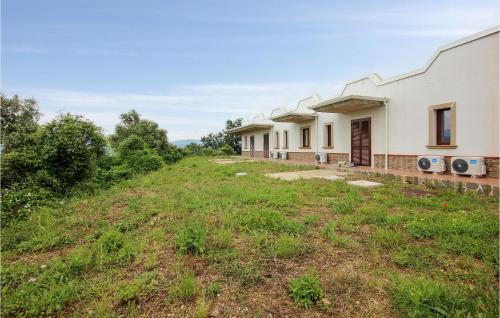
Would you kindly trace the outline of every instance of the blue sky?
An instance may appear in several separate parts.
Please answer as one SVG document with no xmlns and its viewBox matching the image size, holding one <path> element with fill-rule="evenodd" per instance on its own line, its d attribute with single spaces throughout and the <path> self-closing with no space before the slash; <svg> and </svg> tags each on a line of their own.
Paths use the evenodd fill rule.
<svg viewBox="0 0 500 318">
<path fill-rule="evenodd" d="M 83 114 L 111 133 L 120 113 L 134 108 L 146 117 L 154 120 L 167 130 L 170 139 L 197 138 L 209 132 L 220 130 L 226 119 L 239 117 L 248 118 L 279 106 L 293 107 L 298 100 L 312 93 L 326 97 L 337 96 L 344 82 L 374 71 L 385 78 L 423 66 L 438 46 L 499 24 L 498 0 L 444 1 L 287 1 L 257 0 L 253 1 L 225 0 L 190 1 L 110 0 L 3 0 L 1 16 L 2 38 L 2 89 L 5 93 L 36 97 L 46 122 L 61 112 Z"/>
</svg>

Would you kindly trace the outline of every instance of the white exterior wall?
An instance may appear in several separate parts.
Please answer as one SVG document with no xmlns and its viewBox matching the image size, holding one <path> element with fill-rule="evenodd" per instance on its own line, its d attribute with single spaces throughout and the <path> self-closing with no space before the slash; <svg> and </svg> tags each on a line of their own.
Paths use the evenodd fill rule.
<svg viewBox="0 0 500 318">
<path fill-rule="evenodd" d="M 499 94 L 500 86 L 499 43 L 500 39 L 498 30 L 487 35 L 447 46 L 434 57 L 423 69 L 394 79 L 383 80 L 376 75 L 371 75 L 347 84 L 340 96 L 357 95 L 384 97 L 389 98 L 388 107 L 388 155 L 452 155 L 499 157 Z M 343 114 L 318 113 L 318 119 L 299 124 L 274 122 L 270 130 L 260 130 L 242 135 L 242 146 L 244 136 L 248 136 L 248 148 L 242 151 L 249 151 L 250 136 L 255 135 L 255 151 L 263 151 L 263 134 L 268 131 L 270 138 L 269 151 L 275 149 L 275 130 L 280 132 L 280 150 L 283 150 L 283 130 L 289 130 L 289 152 L 310 152 L 351 153 L 351 119 L 371 118 L 371 142 L 372 166 L 374 162 L 374 154 L 384 154 L 386 150 L 385 106 Z M 433 149 L 426 147 L 429 143 L 429 106 L 450 102 L 456 102 L 456 149 Z M 300 129 L 304 126 L 311 126 L 311 149 L 300 149 Z M 323 149 L 324 141 L 324 123 L 333 123 L 333 149 Z"/>
<path fill-rule="evenodd" d="M 389 154 L 424 154 L 488 156 L 497 157 L 499 152 L 498 128 L 499 124 L 499 32 L 453 48 L 443 52 L 436 58 L 426 72 L 377 86 L 369 77 L 346 85 L 342 95 L 363 95 L 389 98 Z M 429 121 L 428 110 L 429 106 L 447 102 L 456 102 L 456 149 L 428 149 L 429 137 Z M 381 107 L 373 111 L 372 122 L 372 153 L 385 153 L 384 111 Z M 351 114 L 353 118 L 359 114 Z M 365 115 L 370 115 L 369 110 Z"/>
</svg>

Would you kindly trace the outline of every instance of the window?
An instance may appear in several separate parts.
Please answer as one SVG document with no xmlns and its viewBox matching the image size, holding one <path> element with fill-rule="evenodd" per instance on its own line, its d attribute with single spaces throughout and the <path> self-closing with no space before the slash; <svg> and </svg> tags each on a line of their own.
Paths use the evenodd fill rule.
<svg viewBox="0 0 500 318">
<path fill-rule="evenodd" d="M 310 148 L 310 127 L 306 127 L 301 129 L 301 148 Z"/>
<path fill-rule="evenodd" d="M 279 131 L 275 132 L 275 149 L 278 149 L 279 147 L 279 132 L 277 132 Z"/>
<path fill-rule="evenodd" d="M 451 133 L 451 109 L 440 109 L 436 111 L 436 127 L 437 145 L 450 145 Z"/>
<path fill-rule="evenodd" d="M 323 148 L 333 148 L 333 125 L 332 123 L 328 123 L 324 125 L 324 136 L 323 141 L 324 139 L 323 145 L 324 143 Z"/>
<path fill-rule="evenodd" d="M 284 130 L 283 135 L 283 149 L 288 149 L 288 130 Z"/>
<path fill-rule="evenodd" d="M 437 148 L 456 148 L 456 104 L 453 102 L 429 106 L 429 143 L 427 147 L 432 149 Z"/>
</svg>

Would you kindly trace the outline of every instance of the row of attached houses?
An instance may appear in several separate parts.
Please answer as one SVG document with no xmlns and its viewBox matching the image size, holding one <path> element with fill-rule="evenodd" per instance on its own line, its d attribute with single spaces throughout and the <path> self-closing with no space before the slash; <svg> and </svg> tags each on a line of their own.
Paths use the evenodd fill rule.
<svg viewBox="0 0 500 318">
<path fill-rule="evenodd" d="M 499 26 L 462 39 L 439 48 L 423 68 L 389 79 L 383 79 L 376 74 L 369 74 L 346 84 L 338 97 L 323 99 L 317 94 L 299 101 L 295 109 L 276 108 L 268 116 L 260 115 L 239 127 L 225 132 L 242 136 L 242 156 L 271 158 L 274 153 L 282 153 L 285 159 L 314 162 L 318 153 L 332 164 L 342 161 L 349 161 L 356 165 L 393 169 L 417 170 L 417 156 L 443 156 L 448 172 L 450 168 L 450 158 L 458 156 L 477 156 L 485 159 L 487 176 L 498 177 L 499 153 Z"/>
</svg>

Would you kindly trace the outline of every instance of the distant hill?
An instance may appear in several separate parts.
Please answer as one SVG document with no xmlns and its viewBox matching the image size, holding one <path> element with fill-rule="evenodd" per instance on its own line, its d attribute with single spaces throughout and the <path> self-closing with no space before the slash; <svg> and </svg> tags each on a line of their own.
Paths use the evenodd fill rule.
<svg viewBox="0 0 500 318">
<path fill-rule="evenodd" d="M 196 139 L 180 139 L 182 140 L 177 140 L 170 142 L 173 144 L 177 146 L 178 147 L 183 147 L 191 143 L 194 143 L 201 144 L 201 141 Z"/>
</svg>

